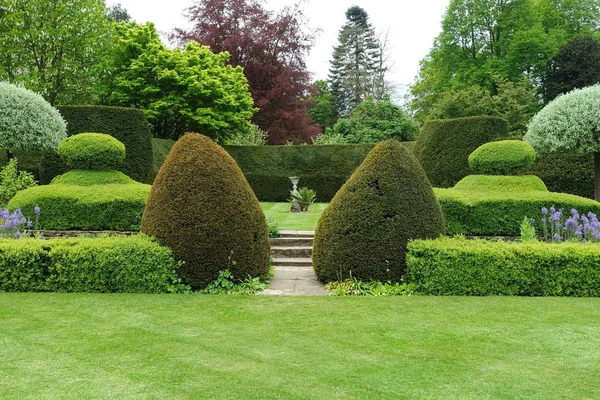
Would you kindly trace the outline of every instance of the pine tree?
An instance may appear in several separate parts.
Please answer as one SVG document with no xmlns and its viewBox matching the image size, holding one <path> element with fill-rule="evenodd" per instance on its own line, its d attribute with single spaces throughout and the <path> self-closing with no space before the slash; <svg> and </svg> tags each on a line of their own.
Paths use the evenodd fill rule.
<svg viewBox="0 0 600 400">
<path fill-rule="evenodd" d="M 347 116 L 351 110 L 369 96 L 380 98 L 382 94 L 381 89 L 384 85 L 384 75 L 386 67 L 381 64 L 382 56 L 380 46 L 365 10 L 357 6 L 352 6 L 346 12 L 347 22 L 343 25 L 338 35 L 339 43 L 334 49 L 329 78 L 332 92 L 339 115 Z"/>
</svg>

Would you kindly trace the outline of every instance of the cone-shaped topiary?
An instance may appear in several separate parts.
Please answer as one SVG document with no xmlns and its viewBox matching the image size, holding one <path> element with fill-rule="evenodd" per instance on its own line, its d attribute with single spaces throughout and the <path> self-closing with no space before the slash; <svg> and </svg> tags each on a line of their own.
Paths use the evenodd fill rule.
<svg viewBox="0 0 600 400">
<path fill-rule="evenodd" d="M 351 276 L 361 280 L 400 281 L 405 271 L 405 255 L 407 242 L 411 239 L 424 238 L 435 238 L 444 232 L 443 214 L 431 186 L 418 162 L 411 152 L 399 143 L 391 140 L 378 144 L 369 154 L 338 192 L 320 218 L 315 234 L 313 249 L 313 267 L 319 279 L 323 281 L 343 280 Z"/>
<path fill-rule="evenodd" d="M 235 278 L 240 280 L 248 277 L 265 276 L 269 269 L 270 249 L 266 220 L 255 195 L 238 166 L 225 150 L 203 135 L 190 133 L 183 136 L 173 147 L 159 171 L 152 187 L 142 219 L 141 231 L 157 238 L 159 242 L 170 247 L 178 259 L 185 262 L 179 271 L 185 282 L 195 288 L 202 288 L 217 278 L 220 270 L 229 269 Z"/>
<path fill-rule="evenodd" d="M 483 175 L 512 175 L 529 170 L 533 165 L 535 161 L 536 155 L 534 148 L 526 142 L 519 140 L 504 140 L 484 144 L 480 146 L 471 153 L 468 158 L 468 162 L 470 167 L 475 173 Z"/>
<path fill-rule="evenodd" d="M 58 147 L 58 153 L 65 163 L 72 169 L 91 170 L 113 170 L 119 167 L 123 162 L 125 158 L 125 148 L 124 144 L 110 135 L 99 133 L 82 133 L 68 137 L 61 142 Z"/>
</svg>

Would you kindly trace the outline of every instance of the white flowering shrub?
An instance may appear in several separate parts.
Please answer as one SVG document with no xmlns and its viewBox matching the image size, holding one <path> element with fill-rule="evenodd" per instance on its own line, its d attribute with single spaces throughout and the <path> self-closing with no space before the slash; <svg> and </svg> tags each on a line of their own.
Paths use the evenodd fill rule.
<svg viewBox="0 0 600 400">
<path fill-rule="evenodd" d="M 534 116 L 529 124 L 524 140 L 534 147 L 539 153 L 549 153 L 567 150 L 571 150 L 581 153 L 592 153 L 600 151 L 600 85 L 595 85 L 586 88 L 574 90 L 555 99 Z"/>
<path fill-rule="evenodd" d="M 66 124 L 58 111 L 53 107 L 40 95 L 31 91 L 6 82 L 0 82 L 0 147 L 9 150 L 35 150 L 56 149 L 61 140 L 67 137 Z"/>
</svg>

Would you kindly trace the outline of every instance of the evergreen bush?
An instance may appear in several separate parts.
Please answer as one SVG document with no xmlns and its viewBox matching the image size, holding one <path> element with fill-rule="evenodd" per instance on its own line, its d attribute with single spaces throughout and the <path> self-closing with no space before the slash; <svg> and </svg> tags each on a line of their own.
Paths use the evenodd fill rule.
<svg viewBox="0 0 600 400">
<path fill-rule="evenodd" d="M 504 140 L 483 144 L 471 153 L 468 158 L 468 163 L 470 167 L 475 173 L 483 175 L 511 175 L 528 170 L 534 165 L 536 155 L 534 150 L 528 143 L 518 140 Z"/>
<path fill-rule="evenodd" d="M 88 170 L 113 170 L 118 168 L 123 162 L 125 158 L 125 145 L 113 137 L 107 134 L 95 133 L 82 133 L 68 137 L 59 144 L 58 153 L 68 167 L 73 169 Z"/>
<path fill-rule="evenodd" d="M 219 277 L 219 271 L 228 269 L 239 282 L 249 277 L 265 277 L 269 269 L 270 249 L 266 220 L 258 201 L 240 169 L 227 152 L 206 136 L 190 133 L 183 136 L 173 147 L 155 179 L 143 216 L 141 230 L 145 233 L 156 237 L 161 243 L 170 247 L 178 259 L 184 262 L 180 274 L 186 283 L 195 288 L 202 288 Z"/>
<path fill-rule="evenodd" d="M 424 172 L 410 151 L 399 143 L 391 140 L 378 144 L 369 154 L 335 196 L 320 218 L 315 234 L 313 249 L 313 268 L 321 281 L 340 281 L 353 277 L 361 280 L 400 281 L 405 271 L 405 252 L 407 242 L 412 239 L 437 237 L 444 232 L 444 226 L 442 212 Z"/>
</svg>

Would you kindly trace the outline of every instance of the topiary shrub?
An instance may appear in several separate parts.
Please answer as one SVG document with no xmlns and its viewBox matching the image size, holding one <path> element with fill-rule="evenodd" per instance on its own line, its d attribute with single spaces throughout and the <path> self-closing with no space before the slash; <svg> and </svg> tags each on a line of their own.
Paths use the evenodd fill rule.
<svg viewBox="0 0 600 400">
<path fill-rule="evenodd" d="M 313 268 L 321 281 L 339 281 L 352 277 L 362 280 L 400 281 L 405 271 L 405 251 L 409 239 L 437 237 L 444 232 L 444 226 L 442 212 L 424 172 L 410 151 L 399 143 L 391 140 L 378 144 L 369 154 L 335 196 L 319 220 L 315 234 L 313 249 Z"/>
<path fill-rule="evenodd" d="M 512 176 L 496 175 L 468 175 L 456 184 L 452 189 L 463 191 L 498 191 L 509 192 L 538 191 L 549 192 L 543 181 L 538 177 L 533 175 Z"/>
<path fill-rule="evenodd" d="M 143 216 L 141 228 L 142 232 L 154 236 L 163 244 L 171 248 L 178 259 L 184 262 L 179 272 L 185 282 L 195 288 L 202 288 L 217 278 L 220 270 L 229 269 L 237 281 L 248 277 L 265 276 L 269 269 L 270 248 L 266 220 L 256 197 L 238 166 L 225 150 L 203 135 L 190 133 L 185 135 L 175 144 L 158 173 L 151 190 Z"/>
<path fill-rule="evenodd" d="M 470 173 L 468 162 L 468 157 L 476 148 L 485 143 L 508 137 L 508 122 L 501 118 L 482 116 L 463 118 L 427 121 L 424 125 L 415 144 L 413 152 L 419 161 L 432 185 L 436 187 L 451 187 Z"/>
<path fill-rule="evenodd" d="M 98 185 L 127 184 L 138 184 L 134 180 L 119 171 L 113 170 L 106 171 L 100 170 L 73 170 L 65 173 L 54 178 L 51 183 L 53 186 L 58 184 L 65 185 L 89 186 Z"/>
<path fill-rule="evenodd" d="M 567 193 L 589 198 L 594 198 L 594 156 L 590 154 L 584 155 L 573 152 L 557 152 L 537 157 L 535 164 L 527 173 L 540 177 L 544 182 L 550 191 L 555 192 Z"/>
<path fill-rule="evenodd" d="M 528 143 L 518 140 L 504 140 L 484 144 L 479 147 L 470 154 L 468 158 L 468 162 L 469 166 L 475 173 L 485 175 L 511 175 L 528 170 L 533 166 L 536 156 L 535 150 Z"/>
<path fill-rule="evenodd" d="M 0 82 L 0 147 L 11 151 L 20 149 L 25 150 L 33 150 L 56 149 L 60 142 L 67 136 L 65 122 L 57 110 L 50 105 L 42 96 L 31 91 L 6 82 Z"/>
<path fill-rule="evenodd" d="M 67 138 L 60 143 L 58 149 L 58 153 L 68 167 L 73 169 L 90 170 L 113 170 L 119 167 L 123 162 L 125 158 L 125 145 L 110 135 L 98 133 L 81 133 Z"/>
</svg>

